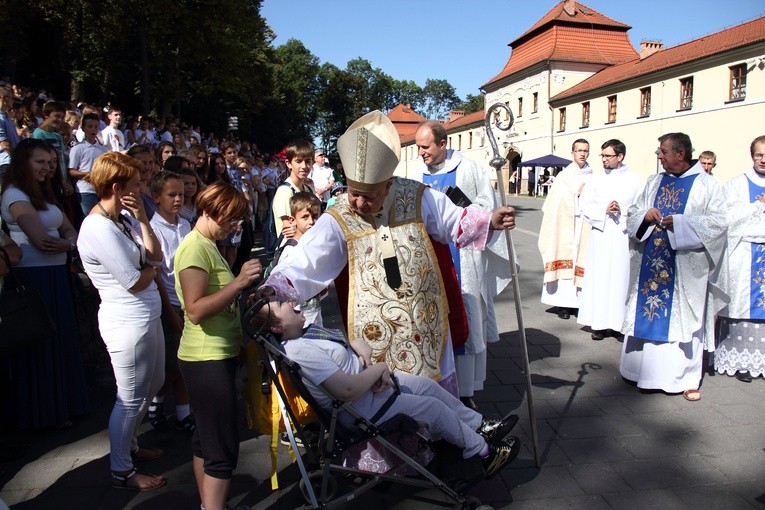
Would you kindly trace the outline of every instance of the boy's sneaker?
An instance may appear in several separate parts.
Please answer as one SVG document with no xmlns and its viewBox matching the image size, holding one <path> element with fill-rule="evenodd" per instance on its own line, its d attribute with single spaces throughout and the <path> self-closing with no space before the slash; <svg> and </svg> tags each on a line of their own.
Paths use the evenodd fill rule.
<svg viewBox="0 0 765 510">
<path fill-rule="evenodd" d="M 182 420 L 176 420 L 175 425 L 175 429 L 181 431 L 190 432 L 194 432 L 196 425 L 193 415 L 190 414 Z"/>
<path fill-rule="evenodd" d="M 486 474 L 486 479 L 489 479 L 496 475 L 504 466 L 516 458 L 520 450 L 520 441 L 516 436 L 511 436 L 506 439 L 501 441 L 496 444 L 489 445 L 489 455 L 485 458 L 480 458 Z"/>
<path fill-rule="evenodd" d="M 289 436 L 287 432 L 281 432 L 279 436 L 281 444 L 287 446 L 291 446 Z M 297 447 L 302 448 L 304 447 L 302 440 L 299 435 L 293 433 Z"/>
<path fill-rule="evenodd" d="M 158 431 L 164 431 L 168 430 L 169 425 L 164 409 L 164 403 L 159 403 L 151 402 L 148 409 L 148 419 L 151 425 Z"/>
<path fill-rule="evenodd" d="M 489 445 L 497 443 L 507 436 L 517 423 L 519 419 L 517 415 L 510 414 L 501 419 L 483 419 L 477 431 L 486 441 Z"/>
</svg>

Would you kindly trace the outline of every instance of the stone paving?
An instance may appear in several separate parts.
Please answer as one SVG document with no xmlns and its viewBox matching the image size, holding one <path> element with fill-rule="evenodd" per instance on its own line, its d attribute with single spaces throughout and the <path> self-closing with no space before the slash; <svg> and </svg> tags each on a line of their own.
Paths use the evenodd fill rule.
<svg viewBox="0 0 765 510">
<path fill-rule="evenodd" d="M 540 469 L 535 467 L 519 338 L 511 289 L 506 290 L 496 302 L 502 340 L 490 346 L 487 388 L 475 398 L 488 417 L 515 411 L 522 417 L 515 431 L 525 443 L 520 457 L 497 477 L 474 487 L 470 493 L 496 508 L 533 509 L 605 508 L 622 509 L 709 508 L 744 509 L 765 507 L 765 381 L 759 378 L 749 385 L 723 375 L 705 376 L 701 401 L 693 403 L 674 395 L 642 391 L 622 380 L 618 371 L 621 344 L 612 338 L 595 342 L 574 320 L 562 321 L 540 304 L 541 261 L 536 246 L 542 200 L 512 196 L 510 203 L 518 208 L 518 228 L 512 233 L 522 267 L 519 279 L 531 366 L 532 389 L 539 440 Z M 167 454 L 145 466 L 148 471 L 164 473 L 169 479 L 167 487 L 146 494 L 109 488 L 107 421 L 114 396 L 109 372 L 102 367 L 92 385 L 94 411 L 70 429 L 22 435 L 15 439 L 26 447 L 24 458 L 0 465 L 0 497 L 14 509 L 26 510 L 59 508 L 169 510 L 199 508 L 190 461 L 189 437 L 179 432 L 157 433 L 147 423 L 142 426 L 141 444 L 164 448 Z M 300 476 L 282 446 L 280 452 L 280 489 L 272 493 L 268 479 L 267 437 L 257 437 L 242 424 L 240 464 L 231 485 L 231 502 L 257 509 L 293 509 L 305 504 L 294 485 Z M 371 492 L 348 504 L 347 508 L 404 509 L 450 508 L 448 500 L 435 490 L 422 491 L 396 486 Z"/>
</svg>

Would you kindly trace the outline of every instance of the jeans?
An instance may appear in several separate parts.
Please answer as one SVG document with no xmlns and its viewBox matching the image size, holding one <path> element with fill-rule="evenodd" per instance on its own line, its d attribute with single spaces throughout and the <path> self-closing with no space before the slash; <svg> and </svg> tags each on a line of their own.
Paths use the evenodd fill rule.
<svg viewBox="0 0 765 510">
<path fill-rule="evenodd" d="M 110 458 L 111 470 L 115 472 L 125 472 L 131 470 L 133 465 L 130 453 L 138 449 L 137 438 L 137 430 L 145 414 L 152 399 L 163 385 L 164 379 L 164 336 L 160 318 L 139 324 L 104 318 L 99 316 L 100 331 L 110 356 L 117 386 L 117 398 L 109 419 L 108 432 L 110 444 Z"/>
<path fill-rule="evenodd" d="M 93 207 L 99 202 L 99 198 L 97 194 L 93 193 L 77 193 L 77 197 L 79 200 L 82 211 L 84 216 L 88 216 Z"/>
</svg>

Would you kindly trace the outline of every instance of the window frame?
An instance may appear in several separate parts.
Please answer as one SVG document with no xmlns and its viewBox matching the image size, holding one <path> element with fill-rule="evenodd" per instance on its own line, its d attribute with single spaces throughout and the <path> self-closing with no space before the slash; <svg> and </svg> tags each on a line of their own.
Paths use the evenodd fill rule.
<svg viewBox="0 0 765 510">
<path fill-rule="evenodd" d="M 693 87 L 694 83 L 693 76 L 688 77 L 680 78 L 680 106 L 679 111 L 691 110 L 693 106 Z"/>
<path fill-rule="evenodd" d="M 651 113 L 651 87 L 640 88 L 640 116 L 637 118 L 642 118 L 649 117 Z"/>
<path fill-rule="evenodd" d="M 607 106 L 608 104 L 607 113 L 607 124 L 611 124 L 616 122 L 617 116 L 617 95 L 607 96 Z"/>
<path fill-rule="evenodd" d="M 729 91 L 729 101 L 743 101 L 746 97 L 747 75 L 747 68 L 746 64 L 740 64 L 729 67 L 730 72 Z M 739 80 L 737 84 L 736 80 Z"/>
<path fill-rule="evenodd" d="M 590 123 L 590 101 L 582 102 L 582 119 L 581 128 L 585 128 L 589 127 Z"/>
</svg>

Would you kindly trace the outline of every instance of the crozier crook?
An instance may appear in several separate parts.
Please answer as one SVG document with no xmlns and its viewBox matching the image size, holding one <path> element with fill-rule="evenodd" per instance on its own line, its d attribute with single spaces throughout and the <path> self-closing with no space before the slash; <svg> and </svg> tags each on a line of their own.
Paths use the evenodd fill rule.
<svg viewBox="0 0 765 510">
<path fill-rule="evenodd" d="M 538 450 L 538 435 L 533 402 L 531 377 L 526 334 L 521 303 L 521 298 L 515 252 L 510 230 L 505 230 L 506 239 L 511 267 L 512 283 L 518 328 L 520 335 L 526 386 L 528 407 L 531 429 L 534 455 L 536 466 L 540 468 L 540 460 Z M 489 163 L 496 171 L 498 186 L 500 190 L 501 206 L 506 207 L 506 196 L 503 189 L 501 169 L 507 160 L 499 152 L 498 145 L 492 130 L 492 124 L 501 131 L 508 131 L 513 125 L 514 117 L 509 107 L 503 103 L 496 103 L 487 109 L 485 117 L 485 127 L 493 152 L 493 157 Z M 507 121 L 501 121 L 499 117 L 502 110 L 506 111 L 508 117 Z M 492 116 L 497 119 L 492 123 Z"/>
</svg>

